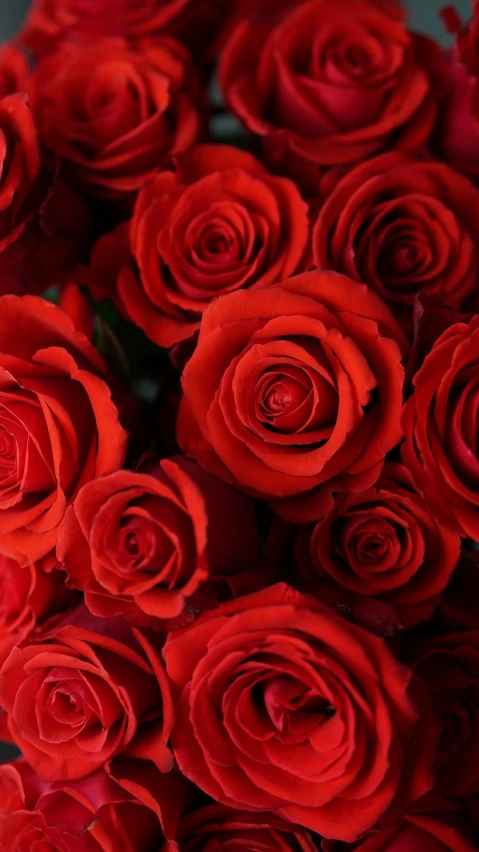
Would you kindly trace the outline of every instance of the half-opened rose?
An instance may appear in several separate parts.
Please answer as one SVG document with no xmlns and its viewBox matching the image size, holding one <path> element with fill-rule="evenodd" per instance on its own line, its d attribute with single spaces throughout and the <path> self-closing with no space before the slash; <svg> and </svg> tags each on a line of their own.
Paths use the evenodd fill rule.
<svg viewBox="0 0 479 852">
<path fill-rule="evenodd" d="M 403 465 L 387 462 L 376 486 L 357 493 L 337 496 L 332 510 L 313 527 L 300 528 L 296 541 L 296 556 L 299 570 L 310 581 L 332 579 L 340 586 L 362 596 L 380 598 L 394 606 L 406 627 L 430 617 L 441 593 L 447 585 L 457 564 L 460 552 L 460 541 L 458 537 L 431 517 L 421 496 L 416 492 L 411 475 Z"/>
<path fill-rule="evenodd" d="M 322 168 L 357 163 L 390 147 L 405 151 L 419 149 L 426 145 L 436 119 L 438 99 L 442 94 L 442 58 L 438 47 L 430 39 L 408 32 L 401 16 L 393 12 L 394 4 L 372 3 L 365 0 L 309 0 L 291 11 L 276 23 L 245 20 L 239 24 L 223 52 L 220 68 L 220 83 L 229 107 L 262 142 L 268 161 L 297 175 L 311 194 Z"/>
<path fill-rule="evenodd" d="M 68 510 L 59 533 L 57 553 L 68 574 L 69 583 L 85 592 L 85 600 L 91 611 L 102 617 L 121 613 L 140 624 L 179 617 L 210 576 L 235 574 L 251 568 L 258 555 L 259 547 L 257 526 L 252 501 L 220 480 L 207 473 L 191 460 L 178 456 L 169 460 L 145 462 L 137 472 L 124 470 L 96 479 L 84 487 Z"/>
<path fill-rule="evenodd" d="M 459 310 L 469 309 L 477 303 L 477 284 L 479 272 L 479 226 L 475 211 L 479 205 L 479 192 L 467 179 L 443 163 L 431 162 L 397 153 L 387 153 L 360 165 L 350 172 L 339 182 L 322 207 L 313 232 L 313 253 L 315 264 L 321 268 L 330 268 L 368 284 L 387 302 L 407 333 L 412 334 L 414 321 L 414 303 L 418 293 L 440 294 L 447 306 Z"/>
<path fill-rule="evenodd" d="M 164 773 L 171 768 L 171 755 L 167 745 L 173 721 L 170 695 L 161 660 L 162 634 L 137 630 L 122 619 L 95 619 L 83 604 L 65 619 L 53 625 L 49 631 L 26 640 L 13 650 L 0 671 L 0 704 L 7 713 L 9 734 L 35 770 L 45 779 L 58 780 L 80 778 L 109 763 L 115 755 L 128 749 L 128 756 L 151 759 Z"/>
<path fill-rule="evenodd" d="M 190 147 L 197 135 L 199 122 L 193 99 L 198 94 L 196 78 L 186 50 L 174 40 L 165 36 L 135 52 L 123 39 L 105 39 L 86 47 L 69 44 L 40 63 L 31 81 L 33 105 L 41 136 L 46 148 L 59 158 L 72 181 L 87 193 L 107 197 L 118 197 L 139 190 L 165 162 L 166 155 L 175 155 Z"/>
<path fill-rule="evenodd" d="M 100 297 L 112 289 L 111 295 L 128 318 L 137 324 L 158 345 L 168 347 L 192 336 L 199 328 L 201 317 L 213 298 L 244 288 L 264 288 L 288 277 L 299 270 L 309 239 L 308 207 L 297 188 L 290 180 L 272 175 L 251 155 L 226 145 L 201 145 L 176 158 L 175 170 L 161 172 L 139 192 L 129 229 L 122 225 L 115 232 L 100 239 L 93 252 L 90 273 L 93 293 Z"/>
</svg>

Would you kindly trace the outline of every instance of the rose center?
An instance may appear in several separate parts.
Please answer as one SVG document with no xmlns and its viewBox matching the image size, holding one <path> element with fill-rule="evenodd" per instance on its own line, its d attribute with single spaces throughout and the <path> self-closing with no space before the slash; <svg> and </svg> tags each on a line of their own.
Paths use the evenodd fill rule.
<svg viewBox="0 0 479 852">
<path fill-rule="evenodd" d="M 263 685 L 262 698 L 266 712 L 278 733 L 283 734 L 288 734 L 302 737 L 306 735 L 324 722 L 336 712 L 330 701 L 291 676 L 283 675 L 271 679 Z"/>
<path fill-rule="evenodd" d="M 55 719 L 63 724 L 67 724 L 77 726 L 84 718 L 85 712 L 85 708 L 83 700 L 72 688 L 68 683 L 60 683 L 51 691 L 48 702 L 48 710 Z"/>
<path fill-rule="evenodd" d="M 305 430 L 317 430 L 331 427 L 336 421 L 338 400 L 336 389 L 323 376 L 292 365 L 285 365 L 276 372 L 269 371 L 262 374 L 256 384 L 256 417 L 267 429 L 289 434 Z"/>
</svg>

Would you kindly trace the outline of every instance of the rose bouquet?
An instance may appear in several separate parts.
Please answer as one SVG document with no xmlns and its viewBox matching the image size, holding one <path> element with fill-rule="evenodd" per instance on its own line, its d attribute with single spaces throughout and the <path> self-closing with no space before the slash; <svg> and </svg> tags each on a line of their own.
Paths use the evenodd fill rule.
<svg viewBox="0 0 479 852">
<path fill-rule="evenodd" d="M 442 15 L 452 43 L 447 50 L 410 29 L 404 7 L 393 0 L 35 0 L 19 33 L 0 53 L 0 737 L 18 755 L 0 766 L 0 847 L 3 852 L 190 852 L 221 849 L 290 852 L 470 852 L 479 848 L 479 3 L 467 23 L 449 6 Z"/>
</svg>

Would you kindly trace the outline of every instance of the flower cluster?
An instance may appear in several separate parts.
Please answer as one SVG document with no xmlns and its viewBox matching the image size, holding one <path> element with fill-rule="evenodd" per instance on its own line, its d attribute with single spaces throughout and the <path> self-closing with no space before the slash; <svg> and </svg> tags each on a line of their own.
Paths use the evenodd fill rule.
<svg viewBox="0 0 479 852">
<path fill-rule="evenodd" d="M 397 0 L 35 0 L 18 35 L 0 48 L 0 739 L 16 748 L 18 756 L 0 766 L 0 848 L 5 852 L 202 852 L 220 848 L 278 852 L 475 852 L 479 840 L 479 1 L 468 24 L 449 6 L 442 15 L 452 43 L 447 50 L 412 30 Z"/>
</svg>

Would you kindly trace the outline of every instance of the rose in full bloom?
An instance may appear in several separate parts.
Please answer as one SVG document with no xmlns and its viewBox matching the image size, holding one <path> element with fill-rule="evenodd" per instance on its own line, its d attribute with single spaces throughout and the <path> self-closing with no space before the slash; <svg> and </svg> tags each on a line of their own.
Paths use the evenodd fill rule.
<svg viewBox="0 0 479 852">
<path fill-rule="evenodd" d="M 182 381 L 184 396 L 179 413 L 177 436 L 182 449 L 210 471 L 261 497 L 274 501 L 276 510 L 300 522 L 318 518 L 330 503 L 329 494 L 336 490 L 359 490 L 373 484 L 379 476 L 385 455 L 400 439 L 399 419 L 402 400 L 403 372 L 400 347 L 405 347 L 404 337 L 388 308 L 372 290 L 333 272 L 315 271 L 295 277 L 265 290 L 241 291 L 214 301 L 203 317 L 197 348 L 184 369 Z"/>
<path fill-rule="evenodd" d="M 479 827 L 479 815 L 476 804 L 472 802 L 463 810 L 460 805 L 438 797 L 428 796 L 402 820 L 382 830 L 373 831 L 355 845 L 346 847 L 341 842 L 323 841 L 321 848 L 326 852 L 365 852 L 477 852 L 477 834 Z"/>
<path fill-rule="evenodd" d="M 4 42 L 0 48 L 0 98 L 18 92 L 26 90 L 29 73 L 28 63 L 25 55 L 16 45 L 11 42 Z"/>
<path fill-rule="evenodd" d="M 246 570 L 257 560 L 259 548 L 258 530 L 252 501 L 220 480 L 207 473 L 192 461 L 179 456 L 170 460 L 145 462 L 137 472 L 123 470 L 94 480 L 83 488 L 68 511 L 59 533 L 57 552 L 72 585 L 85 591 L 85 600 L 91 611 L 101 616 L 121 614 L 139 623 L 179 617 L 188 603 L 212 574 L 232 574 Z"/>
<path fill-rule="evenodd" d="M 441 795 L 453 798 L 464 796 L 479 791 L 479 631 L 475 630 L 427 640 L 421 647 L 415 649 L 416 662 L 414 668 L 427 686 L 433 708 L 443 726 L 435 766 L 436 781 L 435 788 Z"/>
<path fill-rule="evenodd" d="M 460 538 L 433 519 L 420 495 L 416 492 L 411 475 L 403 465 L 387 462 L 377 485 L 362 492 L 336 496 L 333 509 L 314 526 L 300 528 L 296 541 L 296 556 L 299 569 L 306 578 L 313 581 L 331 579 L 342 587 L 363 596 L 378 597 L 394 605 L 406 627 L 430 617 L 441 593 L 448 583 L 458 561 L 460 550 Z"/>
<path fill-rule="evenodd" d="M 200 56 L 207 50 L 221 23 L 230 10 L 229 5 L 220 0 L 129 0 L 121 0 L 112 4 L 111 0 L 34 0 L 25 22 L 21 36 L 23 43 L 37 56 L 57 50 L 62 41 L 68 40 L 84 45 L 93 43 L 104 37 L 115 36 L 126 38 L 134 44 L 146 38 L 156 39 L 166 32 L 185 42 L 192 51 Z"/>
<path fill-rule="evenodd" d="M 479 540 L 479 463 L 476 439 L 478 422 L 479 386 L 479 316 L 474 316 L 470 323 L 455 323 L 439 337 L 414 378 L 414 392 L 406 402 L 403 419 L 405 439 L 402 449 L 403 461 L 410 470 L 417 486 L 424 494 L 431 511 L 440 523 L 450 526 L 457 534 Z"/>
<path fill-rule="evenodd" d="M 330 268 L 368 284 L 387 302 L 407 332 L 412 334 L 414 301 L 418 293 L 440 294 L 449 307 L 459 310 L 476 303 L 479 268 L 479 225 L 474 212 L 479 207 L 479 192 L 468 180 L 443 163 L 430 162 L 393 152 L 379 156 L 355 168 L 341 180 L 323 205 L 313 232 L 313 253 L 315 264 L 321 268 Z"/>
<path fill-rule="evenodd" d="M 0 664 L 4 662 L 12 648 L 30 634 L 34 628 L 41 624 L 50 616 L 62 611 L 68 604 L 72 595 L 65 586 L 65 574 L 55 566 L 54 560 L 47 558 L 35 563 L 22 567 L 14 560 L 0 554 Z"/>
<path fill-rule="evenodd" d="M 172 743 L 179 769 L 213 799 L 239 809 L 254 811 L 274 810 L 279 815 L 328 837 L 352 841 L 382 818 L 390 806 L 403 807 L 432 787 L 431 763 L 435 744 L 435 730 L 422 682 L 395 659 L 384 641 L 339 617 L 318 601 L 280 584 L 237 600 L 201 616 L 192 627 L 169 636 L 163 652 L 177 707 Z"/>
<path fill-rule="evenodd" d="M 137 190 L 152 177 L 168 156 L 177 154 L 191 146 L 199 130 L 198 114 L 192 100 L 197 94 L 197 82 L 186 51 L 182 46 L 166 36 L 135 52 L 123 39 L 105 39 L 86 47 L 70 44 L 42 61 L 32 78 L 31 87 L 33 105 L 43 143 L 63 164 L 67 175 L 84 191 L 97 196 L 117 198 Z"/>
<path fill-rule="evenodd" d="M 1 369 L 0 424 L 0 550 L 24 565 L 34 562 L 55 548 L 58 528 L 67 506 L 82 485 L 90 479 L 121 467 L 124 460 L 127 436 L 119 421 L 119 414 L 106 381 L 105 367 L 97 352 L 84 336 L 75 330 L 69 317 L 56 306 L 35 296 L 2 296 L 0 300 L 0 365 Z"/>
<path fill-rule="evenodd" d="M 173 721 L 170 693 L 161 659 L 162 634 L 135 629 L 122 619 L 96 619 L 82 604 L 63 620 L 56 621 L 49 631 L 32 636 L 13 649 L 0 671 L 0 703 L 6 712 L 10 736 L 36 771 L 45 779 L 58 780 L 80 778 L 109 763 L 115 755 L 128 749 L 127 756 L 151 759 L 164 773 L 171 768 L 172 760 L 167 744 Z"/>
<path fill-rule="evenodd" d="M 139 192 L 128 233 L 123 225 L 99 241 L 92 257 L 93 292 L 105 296 L 113 278 L 112 295 L 128 318 L 140 326 L 153 341 L 162 347 L 169 347 L 193 335 L 199 328 L 201 316 L 213 298 L 243 288 L 263 288 L 286 278 L 298 271 L 309 239 L 308 208 L 295 185 L 287 179 L 269 175 L 262 165 L 251 155 L 226 145 L 203 145 L 177 157 L 175 171 L 161 172 Z M 130 250 L 125 254 L 125 247 L 129 241 Z"/>
<path fill-rule="evenodd" d="M 318 847 L 309 833 L 301 827 L 292 824 L 273 813 L 261 814 L 239 810 L 215 803 L 200 808 L 185 816 L 179 824 L 176 837 L 177 849 L 183 852 L 201 852 L 213 844 L 219 848 L 230 849 L 260 849 L 264 852 L 317 852 Z"/>
<path fill-rule="evenodd" d="M 427 38 L 408 32 L 401 15 L 393 12 L 394 4 L 373 3 L 362 0 L 309 0 L 293 10 L 275 24 L 244 20 L 236 29 L 224 50 L 220 67 L 220 83 L 229 107 L 262 142 L 268 160 L 278 168 L 289 170 L 300 178 L 311 193 L 322 168 L 355 164 L 390 147 L 405 151 L 418 149 L 426 145 L 436 119 L 438 99 L 443 93 L 442 57 L 439 48 Z"/>
<path fill-rule="evenodd" d="M 0 767 L 0 840 L 2 852 L 34 852 L 44 850 L 51 852 L 109 852 L 113 849 L 125 852 L 149 852 L 152 842 L 162 843 L 163 837 L 159 822 L 155 814 L 123 789 L 101 769 L 84 779 L 66 784 L 45 782 L 37 776 L 23 759 Z"/>
</svg>

